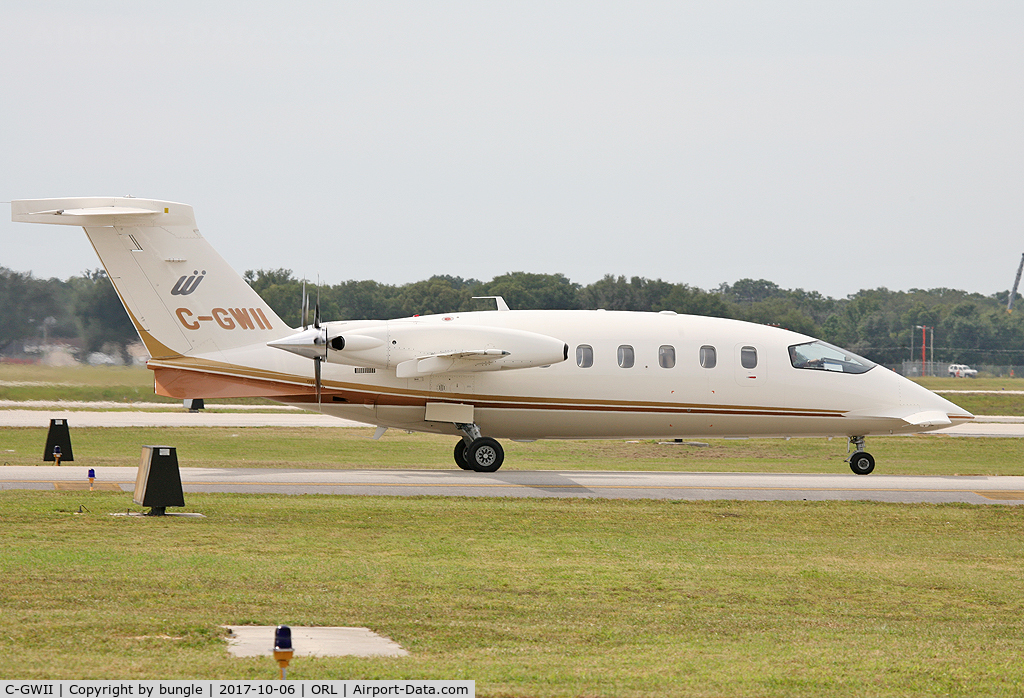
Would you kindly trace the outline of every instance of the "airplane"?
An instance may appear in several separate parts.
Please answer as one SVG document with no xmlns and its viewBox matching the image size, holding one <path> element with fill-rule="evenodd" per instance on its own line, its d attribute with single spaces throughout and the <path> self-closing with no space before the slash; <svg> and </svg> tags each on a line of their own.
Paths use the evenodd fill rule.
<svg viewBox="0 0 1024 698">
<path fill-rule="evenodd" d="M 191 205 L 130 197 L 90 197 L 12 201 L 12 222 L 83 226 L 149 354 L 157 394 L 180 399 L 264 396 L 280 403 L 377 426 L 376 439 L 389 428 L 456 436 L 453 459 L 464 470 L 492 473 L 501 467 L 505 453 L 498 439 L 673 439 L 700 437 L 847 437 L 850 469 L 861 476 L 873 472 L 875 459 L 865 448 L 865 436 L 925 432 L 973 419 L 973 415 L 928 390 L 864 358 L 804 334 L 736 320 L 658 312 L 586 310 L 511 310 L 501 297 L 490 297 L 497 309 L 391 319 L 322 322 L 318 305 L 309 324 L 304 300 L 302 328 L 290 328 L 200 235 Z"/>
</svg>

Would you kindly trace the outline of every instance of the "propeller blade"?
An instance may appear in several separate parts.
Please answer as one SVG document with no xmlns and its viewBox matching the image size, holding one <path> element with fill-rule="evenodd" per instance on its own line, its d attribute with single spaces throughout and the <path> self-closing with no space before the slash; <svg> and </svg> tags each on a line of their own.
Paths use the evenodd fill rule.
<svg viewBox="0 0 1024 698">
<path fill-rule="evenodd" d="M 302 297 L 300 310 L 301 314 L 301 319 L 302 329 L 304 330 L 308 328 L 308 297 L 306 291 L 306 287 L 305 280 L 303 280 L 302 291 Z"/>
<path fill-rule="evenodd" d="M 318 357 L 314 359 L 314 371 L 316 395 L 318 408 L 321 406 L 321 367 L 322 359 Z"/>
<path fill-rule="evenodd" d="M 317 290 L 317 297 L 315 305 L 314 314 L 314 327 L 319 329 L 321 320 L 320 309 L 320 286 L 319 277 L 318 275 Z"/>
</svg>

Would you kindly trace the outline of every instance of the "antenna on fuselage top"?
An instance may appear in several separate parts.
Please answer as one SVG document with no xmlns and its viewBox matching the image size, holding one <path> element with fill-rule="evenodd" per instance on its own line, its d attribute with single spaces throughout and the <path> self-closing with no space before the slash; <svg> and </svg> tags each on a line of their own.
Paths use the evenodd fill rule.
<svg viewBox="0 0 1024 698">
<path fill-rule="evenodd" d="M 502 296 L 481 296 L 477 297 L 471 297 L 474 299 L 483 299 L 485 300 L 490 299 L 496 301 L 497 311 L 510 311 L 509 307 L 505 301 Z"/>
</svg>

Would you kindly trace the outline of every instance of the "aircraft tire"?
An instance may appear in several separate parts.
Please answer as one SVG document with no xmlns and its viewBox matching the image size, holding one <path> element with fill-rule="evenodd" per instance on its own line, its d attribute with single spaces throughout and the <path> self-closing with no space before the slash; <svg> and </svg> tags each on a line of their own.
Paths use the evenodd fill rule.
<svg viewBox="0 0 1024 698">
<path fill-rule="evenodd" d="M 454 450 L 454 460 L 460 469 L 467 470 L 473 470 L 466 458 L 466 454 L 467 448 L 464 440 L 460 439 L 456 444 Z"/>
<path fill-rule="evenodd" d="M 504 456 L 503 449 L 495 439 L 487 437 L 482 437 L 473 441 L 466 450 L 466 460 L 475 472 L 495 472 L 502 466 Z"/>
<path fill-rule="evenodd" d="M 876 465 L 873 456 L 866 452 L 861 451 L 855 453 L 851 457 L 849 461 L 851 469 L 856 475 L 866 475 L 871 473 Z"/>
</svg>

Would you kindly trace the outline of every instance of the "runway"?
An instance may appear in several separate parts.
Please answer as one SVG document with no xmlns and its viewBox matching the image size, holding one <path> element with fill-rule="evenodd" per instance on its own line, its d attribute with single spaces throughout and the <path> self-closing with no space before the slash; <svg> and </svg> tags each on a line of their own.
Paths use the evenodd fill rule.
<svg viewBox="0 0 1024 698">
<path fill-rule="evenodd" d="M 793 501 L 840 501 L 863 500 L 898 503 L 1024 504 L 1024 476 L 912 476 L 833 474 L 771 474 L 749 473 L 544 471 L 504 470 L 490 474 L 453 470 L 303 470 L 180 468 L 185 494 L 207 492 L 413 496 L 422 495 L 477 497 L 554 497 L 628 499 Z M 64 466 L 0 466 L 0 489 L 88 490 L 87 469 L 71 464 Z M 134 490 L 137 468 L 96 468 L 96 488 L 130 493 Z"/>
<path fill-rule="evenodd" d="M 490 474 L 451 470 L 297 470 L 181 468 L 184 492 L 383 495 L 404 496 L 426 495 L 482 497 L 557 497 L 695 500 L 861 500 L 912 503 L 1024 504 L 1024 477 L 909 476 L 834 474 L 773 474 L 660 472 L 518 471 L 509 468 Z M 74 410 L 71 404 L 59 403 L 43 410 L 0 409 L 0 427 L 47 427 L 51 418 L 66 418 L 72 427 L 362 427 L 366 425 L 316 413 L 285 409 L 271 413 L 221 412 Z M 87 469 L 70 464 L 63 466 L 0 466 L 0 489 L 88 490 Z M 959 437 L 1024 437 L 1024 417 L 978 417 L 974 422 L 931 433 Z M 137 471 L 133 468 L 97 468 L 96 488 L 132 493 Z"/>
</svg>

